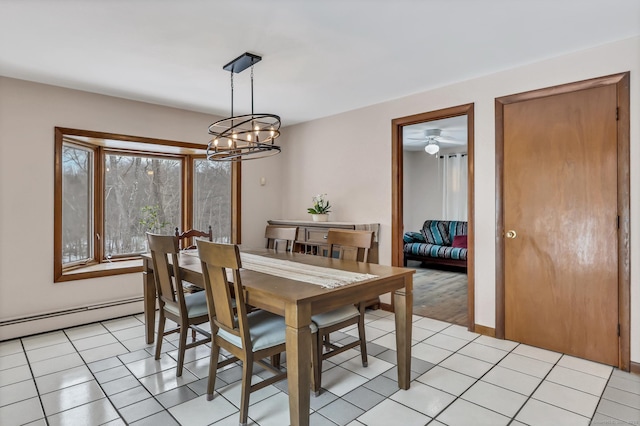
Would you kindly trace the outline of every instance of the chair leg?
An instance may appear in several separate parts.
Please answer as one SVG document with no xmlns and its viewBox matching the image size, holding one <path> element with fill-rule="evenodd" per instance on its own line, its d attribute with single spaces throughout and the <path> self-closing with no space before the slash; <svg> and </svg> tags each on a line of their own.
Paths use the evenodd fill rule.
<svg viewBox="0 0 640 426">
<path fill-rule="evenodd" d="M 275 354 L 270 357 L 271 361 L 271 365 L 276 368 L 280 369 L 281 365 L 281 354 Z"/>
<path fill-rule="evenodd" d="M 197 341 L 196 340 L 196 331 L 195 329 L 191 329 L 192 341 L 193 342 Z"/>
<path fill-rule="evenodd" d="M 362 363 L 363 367 L 367 367 L 368 363 L 366 343 L 365 327 L 364 318 L 364 308 L 362 303 L 360 307 L 359 305 L 360 315 L 358 325 L 360 343 Z"/>
<path fill-rule="evenodd" d="M 317 361 L 314 368 L 314 386 L 313 390 L 315 396 L 319 396 L 321 392 L 322 369 L 323 355 L 323 342 L 325 337 L 319 330 L 316 337 L 316 342 L 315 346 L 316 354 L 314 357 Z"/>
<path fill-rule="evenodd" d="M 156 360 L 160 359 L 161 350 L 166 319 L 162 310 L 160 310 L 160 314 L 158 326 L 157 341 L 156 345 L 155 358 Z"/>
<path fill-rule="evenodd" d="M 319 334 L 317 333 L 312 336 L 312 349 L 311 357 L 312 361 L 311 366 L 311 379 L 312 389 L 314 393 L 314 396 L 319 396 L 320 392 L 320 380 L 319 371 L 321 371 L 322 365 L 321 366 L 322 361 L 321 356 L 319 359 L 319 354 L 318 350 L 319 344 Z"/>
<path fill-rule="evenodd" d="M 186 349 L 185 349 L 189 328 L 187 324 L 180 324 L 180 336 L 178 352 L 177 370 L 176 375 L 179 378 L 182 374 L 183 370 L 184 358 Z"/>
<path fill-rule="evenodd" d="M 214 390 L 217 372 L 217 367 L 219 355 L 219 347 L 212 338 L 211 348 L 210 361 L 208 382 L 207 389 L 207 400 L 209 401 L 213 399 Z"/>
<path fill-rule="evenodd" d="M 243 367 L 242 388 L 241 392 L 240 415 L 240 425 L 246 425 L 247 423 L 248 414 L 249 398 L 251 390 L 251 382 L 253 367 L 253 363 L 249 355 L 248 359 L 243 360 Z"/>
</svg>

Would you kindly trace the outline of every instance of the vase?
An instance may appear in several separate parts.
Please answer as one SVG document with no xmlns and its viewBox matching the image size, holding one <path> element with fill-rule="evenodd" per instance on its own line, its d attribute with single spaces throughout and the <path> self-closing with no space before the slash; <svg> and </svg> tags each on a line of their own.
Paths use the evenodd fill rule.
<svg viewBox="0 0 640 426">
<path fill-rule="evenodd" d="M 312 214 L 312 218 L 314 222 L 327 222 L 328 220 L 328 214 Z"/>
</svg>

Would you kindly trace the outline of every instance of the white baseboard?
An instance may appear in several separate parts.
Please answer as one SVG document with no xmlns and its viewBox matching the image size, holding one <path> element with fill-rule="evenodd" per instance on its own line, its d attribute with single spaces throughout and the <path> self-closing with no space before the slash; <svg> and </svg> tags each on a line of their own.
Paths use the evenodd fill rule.
<svg viewBox="0 0 640 426">
<path fill-rule="evenodd" d="M 119 303 L 102 307 L 83 310 L 73 310 L 68 313 L 55 313 L 14 320 L 10 322 L 0 325 L 0 341 L 42 333 L 91 323 L 124 316 L 142 313 L 144 310 L 143 300 L 135 300 L 127 303 Z"/>
</svg>

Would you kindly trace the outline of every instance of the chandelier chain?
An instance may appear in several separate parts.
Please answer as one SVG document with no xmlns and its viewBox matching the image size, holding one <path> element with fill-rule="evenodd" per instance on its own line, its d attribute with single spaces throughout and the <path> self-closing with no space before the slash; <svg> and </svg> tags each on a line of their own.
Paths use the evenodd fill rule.
<svg viewBox="0 0 640 426">
<path fill-rule="evenodd" d="M 251 72 L 250 76 L 251 82 L 251 114 L 254 114 L 254 101 L 253 97 L 254 79 L 254 66 L 252 63 L 251 68 Z"/>
</svg>

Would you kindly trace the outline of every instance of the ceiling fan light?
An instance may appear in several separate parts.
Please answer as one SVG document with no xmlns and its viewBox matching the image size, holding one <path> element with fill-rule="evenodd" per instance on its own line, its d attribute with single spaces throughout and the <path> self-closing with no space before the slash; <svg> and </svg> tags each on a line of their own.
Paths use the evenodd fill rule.
<svg viewBox="0 0 640 426">
<path fill-rule="evenodd" d="M 439 152 L 439 145 L 435 143 L 429 143 L 429 144 L 425 146 L 425 152 L 427 152 L 429 154 L 434 155 Z"/>
</svg>

